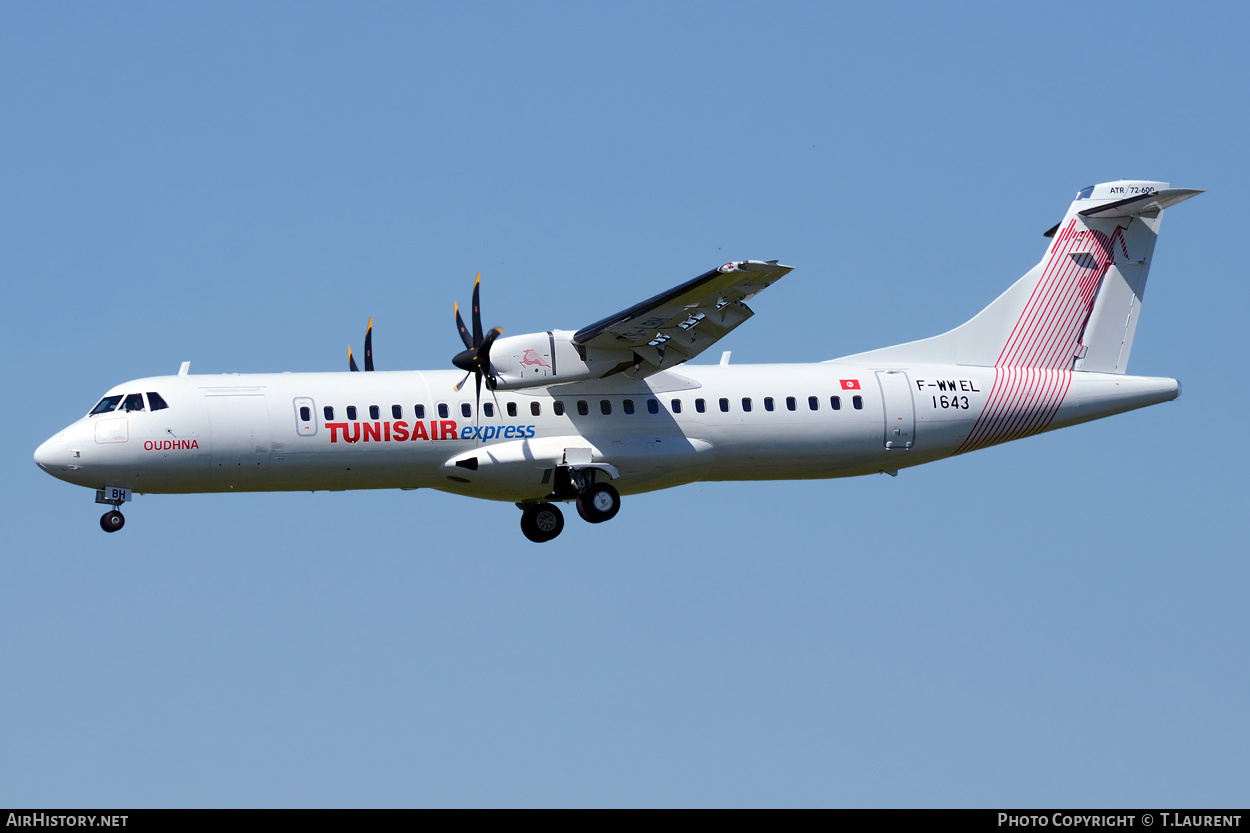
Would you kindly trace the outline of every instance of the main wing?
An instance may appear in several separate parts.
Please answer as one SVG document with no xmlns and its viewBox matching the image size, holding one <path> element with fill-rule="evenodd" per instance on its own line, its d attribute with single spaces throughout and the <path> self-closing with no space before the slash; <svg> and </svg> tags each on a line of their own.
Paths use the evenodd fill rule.
<svg viewBox="0 0 1250 833">
<path fill-rule="evenodd" d="M 744 302 L 791 271 L 789 267 L 770 261 L 731 262 L 575 332 L 556 330 L 497 339 L 491 348 L 488 384 L 494 389 L 509 390 L 598 379 L 620 374 L 640 379 L 693 358 L 755 314 Z"/>
<path fill-rule="evenodd" d="M 790 272 L 791 268 L 774 261 L 748 261 L 727 263 L 667 291 L 581 329 L 573 335 L 572 342 L 580 348 L 634 354 L 629 368 L 631 375 L 644 376 L 681 363 L 698 355 L 754 314 L 745 302 Z"/>
</svg>

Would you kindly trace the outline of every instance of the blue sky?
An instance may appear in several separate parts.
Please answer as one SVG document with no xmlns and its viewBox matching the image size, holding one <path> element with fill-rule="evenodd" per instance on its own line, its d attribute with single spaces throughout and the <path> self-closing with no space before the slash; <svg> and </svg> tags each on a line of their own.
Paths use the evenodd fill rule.
<svg viewBox="0 0 1250 833">
<path fill-rule="evenodd" d="M 9 4 L 0 7 L 0 252 L 8 351 L 3 496 L 13 518 L 0 568 L 0 806 L 803 805 L 866 806 L 1242 806 L 1248 793 L 1247 514 L 1244 256 L 1246 14 L 1239 4 L 1102 6 L 745 4 Z M 450 309 L 482 270 L 484 318 L 512 333 L 582 326 L 733 258 L 780 259 L 796 271 L 753 302 L 757 317 L 724 341 L 738 363 L 830 358 L 941 332 L 967 319 L 1032 266 L 1077 188 L 1126 176 L 1209 190 L 1166 215 L 1129 371 L 1182 379 L 1179 401 L 887 476 L 828 482 L 704 484 L 630 498 L 610 525 L 570 523 L 558 541 L 538 547 L 521 538 L 514 507 L 424 492 L 137 497 L 123 532 L 105 537 L 90 493 L 40 474 L 32 450 L 120 381 L 192 367 L 194 373 L 341 369 L 372 314 L 379 369 L 443 368 L 460 347 Z"/>
</svg>

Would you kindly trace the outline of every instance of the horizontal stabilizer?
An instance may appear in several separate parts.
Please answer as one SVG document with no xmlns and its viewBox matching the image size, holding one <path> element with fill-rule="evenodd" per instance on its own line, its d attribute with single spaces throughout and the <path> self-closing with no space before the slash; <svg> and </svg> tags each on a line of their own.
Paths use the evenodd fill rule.
<svg viewBox="0 0 1250 833">
<path fill-rule="evenodd" d="M 1116 218 L 1139 216 L 1152 211 L 1158 211 L 1202 193 L 1202 190 L 1188 189 L 1164 189 L 1153 193 L 1143 194 L 1084 210 L 1079 212 L 1082 217 Z"/>
</svg>

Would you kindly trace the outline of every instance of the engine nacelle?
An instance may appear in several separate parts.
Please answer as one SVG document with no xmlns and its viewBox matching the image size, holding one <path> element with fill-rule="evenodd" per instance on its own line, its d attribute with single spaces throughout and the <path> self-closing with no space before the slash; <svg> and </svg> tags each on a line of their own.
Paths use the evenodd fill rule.
<svg viewBox="0 0 1250 833">
<path fill-rule="evenodd" d="M 497 390 L 505 390 L 556 384 L 600 378 L 612 372 L 631 366 L 635 360 L 631 351 L 608 351 L 592 348 L 579 347 L 573 343 L 574 331 L 554 331 L 497 338 L 490 351 L 491 371 L 495 378 Z"/>
</svg>

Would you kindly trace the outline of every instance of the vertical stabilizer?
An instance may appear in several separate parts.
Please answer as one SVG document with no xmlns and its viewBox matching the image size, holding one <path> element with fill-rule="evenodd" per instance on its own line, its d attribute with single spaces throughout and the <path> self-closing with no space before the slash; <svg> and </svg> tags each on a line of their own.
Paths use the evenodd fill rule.
<svg viewBox="0 0 1250 833">
<path fill-rule="evenodd" d="M 855 356 L 856 360 L 1113 372 L 1125 373 L 1163 208 L 1202 192 L 1170 188 L 1166 182 L 1121 181 L 1091 186 L 1080 191 L 1061 222 L 1052 231 L 1053 239 L 1042 261 L 969 322 L 943 335 Z"/>
</svg>

